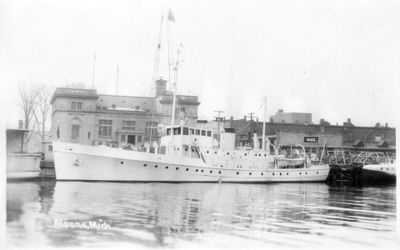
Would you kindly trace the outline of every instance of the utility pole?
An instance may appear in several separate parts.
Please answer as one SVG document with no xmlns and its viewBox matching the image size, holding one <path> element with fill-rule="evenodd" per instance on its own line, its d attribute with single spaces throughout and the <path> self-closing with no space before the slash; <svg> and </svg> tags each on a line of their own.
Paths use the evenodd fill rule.
<svg viewBox="0 0 400 250">
<path fill-rule="evenodd" d="M 250 119 L 250 134 L 248 140 L 249 144 L 253 147 L 254 147 L 254 141 L 252 144 L 252 138 L 254 133 L 253 122 L 253 118 L 254 112 L 250 112 L 252 113 L 249 113 Z"/>
</svg>

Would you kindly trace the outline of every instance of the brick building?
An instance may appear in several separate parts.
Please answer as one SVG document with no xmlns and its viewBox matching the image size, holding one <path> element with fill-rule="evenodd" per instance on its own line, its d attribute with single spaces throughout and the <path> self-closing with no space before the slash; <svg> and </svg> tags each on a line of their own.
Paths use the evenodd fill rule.
<svg viewBox="0 0 400 250">
<path fill-rule="evenodd" d="M 129 143 L 135 145 L 142 145 L 146 141 L 159 138 L 158 131 L 159 125 L 170 125 L 171 121 L 172 105 L 172 93 L 166 90 L 166 81 L 162 80 L 156 80 L 156 92 L 154 97 L 145 97 L 110 95 L 98 94 L 95 89 L 57 88 L 51 100 L 52 108 L 52 132 L 53 138 L 63 141 L 80 143 L 90 145 L 95 145 L 107 143 L 115 146 L 119 146 Z M 177 95 L 177 99 L 175 123 L 180 123 L 183 119 L 188 123 L 196 123 L 198 116 L 198 105 L 200 104 L 197 96 Z"/>
<path fill-rule="evenodd" d="M 274 143 L 282 145 L 295 144 L 303 144 L 307 148 L 322 148 L 326 141 L 328 147 L 352 147 L 368 149 L 390 150 L 394 151 L 396 143 L 395 128 L 392 128 L 387 125 L 383 126 L 367 127 L 354 126 L 349 118 L 342 126 L 336 125 L 331 125 L 325 122 L 321 124 L 308 124 L 280 123 L 270 122 L 266 123 L 266 134 Z M 250 144 L 253 137 L 251 133 L 257 133 L 261 142 L 262 129 L 263 125 L 262 122 L 250 121 L 245 119 L 235 120 L 232 119 L 225 122 L 225 126 L 233 128 L 237 131 L 237 145 L 242 146 Z"/>
</svg>

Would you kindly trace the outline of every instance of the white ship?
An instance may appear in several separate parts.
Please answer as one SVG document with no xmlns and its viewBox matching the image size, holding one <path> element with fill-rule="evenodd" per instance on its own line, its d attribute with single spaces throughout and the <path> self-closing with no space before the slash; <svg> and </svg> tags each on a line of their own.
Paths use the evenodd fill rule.
<svg viewBox="0 0 400 250">
<path fill-rule="evenodd" d="M 213 131 L 181 125 L 165 128 L 162 136 L 160 145 L 153 148 L 155 153 L 150 152 L 150 146 L 145 152 L 128 150 L 103 146 L 93 146 L 53 141 L 56 176 L 57 180 L 109 181 L 148 182 L 274 182 L 326 181 L 329 171 L 328 164 L 313 163 L 305 154 L 301 154 L 296 158 L 287 158 L 281 155 L 272 155 L 266 150 L 240 150 L 234 149 L 235 133 L 221 133 L 221 148 L 213 148 Z"/>
<path fill-rule="evenodd" d="M 235 149 L 235 133 L 219 133 L 218 148 L 216 145 L 212 131 L 184 125 L 175 126 L 176 90 L 176 85 L 179 62 L 179 49 L 173 69 L 174 73 L 172 113 L 171 126 L 164 127 L 159 146 L 155 142 L 153 149 L 148 145 L 145 152 L 98 146 L 83 145 L 54 141 L 53 144 L 56 180 L 108 181 L 122 181 L 131 182 L 135 181 L 148 182 L 278 182 L 323 181 L 327 178 L 330 169 L 328 165 L 317 162 L 313 162 L 303 153 L 293 157 L 286 157 L 275 153 L 270 154 L 265 142 L 266 138 L 264 133 L 261 151 L 256 146 L 253 150 Z"/>
</svg>

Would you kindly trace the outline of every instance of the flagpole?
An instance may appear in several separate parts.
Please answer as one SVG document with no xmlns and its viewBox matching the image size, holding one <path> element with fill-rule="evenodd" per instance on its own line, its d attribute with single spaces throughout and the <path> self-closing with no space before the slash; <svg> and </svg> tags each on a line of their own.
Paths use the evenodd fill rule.
<svg viewBox="0 0 400 250">
<path fill-rule="evenodd" d="M 95 75 L 95 71 L 96 55 L 96 51 L 94 51 L 93 64 L 92 79 L 92 89 L 94 89 Z"/>
<path fill-rule="evenodd" d="M 264 116 L 262 136 L 262 151 L 265 151 L 265 139 L 266 127 L 267 111 L 267 98 L 265 95 L 264 100 Z"/>
</svg>

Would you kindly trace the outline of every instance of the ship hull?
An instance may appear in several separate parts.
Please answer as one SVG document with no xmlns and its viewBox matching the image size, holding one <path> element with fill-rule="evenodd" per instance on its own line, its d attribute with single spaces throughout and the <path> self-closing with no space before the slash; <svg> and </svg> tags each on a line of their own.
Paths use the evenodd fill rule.
<svg viewBox="0 0 400 250">
<path fill-rule="evenodd" d="M 279 182 L 322 182 L 327 178 L 329 171 L 329 167 L 325 165 L 312 166 L 308 168 L 298 169 L 238 169 L 210 166 L 198 158 L 186 158 L 178 156 L 174 156 L 124 150 L 112 148 L 90 146 L 58 142 L 53 142 L 56 178 L 58 180 L 101 181 L 136 182 L 241 182 L 256 183 Z"/>
</svg>

